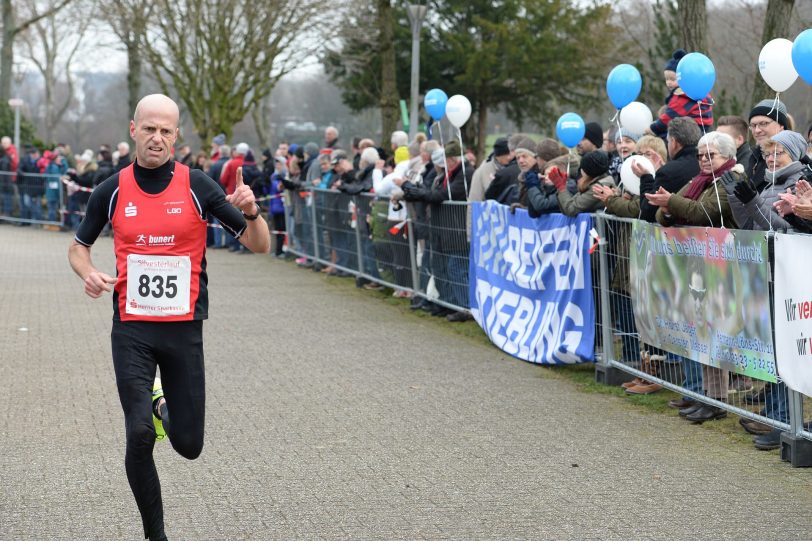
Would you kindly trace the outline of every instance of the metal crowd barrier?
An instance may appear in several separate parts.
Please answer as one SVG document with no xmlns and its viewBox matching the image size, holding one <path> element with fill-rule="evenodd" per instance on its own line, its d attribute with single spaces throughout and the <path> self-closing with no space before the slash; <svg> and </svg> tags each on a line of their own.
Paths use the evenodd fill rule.
<svg viewBox="0 0 812 541">
<path fill-rule="evenodd" d="M 65 186 L 62 182 L 60 175 L 48 175 L 44 174 L 0 172 L 0 220 L 22 224 L 37 224 L 57 226 L 63 223 L 66 207 L 66 200 L 67 196 Z"/>
<path fill-rule="evenodd" d="M 639 334 L 635 326 L 634 313 L 629 288 L 629 249 L 633 220 L 598 213 L 594 215 L 596 229 L 601 239 L 599 247 L 599 284 L 596 288 L 596 306 L 600 306 L 602 320 L 612 322 L 600 329 L 603 344 L 598 355 L 596 373 L 598 380 L 609 385 L 619 384 L 634 376 L 660 385 L 690 399 L 721 408 L 730 413 L 768 425 L 786 432 L 782 438 L 781 456 L 796 466 L 812 467 L 812 432 L 805 430 L 803 419 L 803 395 L 790 389 L 777 377 L 777 383 L 763 381 L 737 374 L 732 370 L 721 371 L 728 390 L 726 399 L 720 400 L 703 395 L 702 366 L 698 362 L 676 356 L 641 343 Z M 772 288 L 770 284 L 769 312 L 774 323 Z M 640 351 L 647 351 L 651 357 L 645 358 Z M 710 367 L 711 371 L 722 369 Z M 764 265 L 773 265 L 772 260 Z"/>
<path fill-rule="evenodd" d="M 463 202 L 449 202 L 434 206 L 402 201 L 399 209 L 390 213 L 390 202 L 367 193 L 351 195 L 334 190 L 315 189 L 289 193 L 287 211 L 288 251 L 319 265 L 327 266 L 411 295 L 425 297 L 435 303 L 456 311 L 468 311 L 468 281 L 469 245 L 465 228 L 467 204 Z"/>
</svg>

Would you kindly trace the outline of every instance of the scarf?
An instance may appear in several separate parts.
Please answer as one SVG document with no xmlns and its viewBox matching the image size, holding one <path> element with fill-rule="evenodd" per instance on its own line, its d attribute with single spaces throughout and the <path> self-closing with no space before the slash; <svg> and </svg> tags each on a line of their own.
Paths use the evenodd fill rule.
<svg viewBox="0 0 812 541">
<path fill-rule="evenodd" d="M 726 172 L 732 169 L 737 163 L 735 159 L 729 159 L 715 171 L 712 173 L 700 173 L 695 177 L 692 180 L 686 191 L 683 195 L 688 199 L 696 201 L 705 190 L 712 182 L 714 178 L 718 178 Z"/>
</svg>

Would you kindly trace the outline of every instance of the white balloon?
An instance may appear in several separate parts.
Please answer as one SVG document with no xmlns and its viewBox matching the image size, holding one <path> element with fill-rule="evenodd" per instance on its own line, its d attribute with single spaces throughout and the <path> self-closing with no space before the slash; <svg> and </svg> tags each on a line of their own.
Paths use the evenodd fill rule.
<svg viewBox="0 0 812 541">
<path fill-rule="evenodd" d="M 621 109 L 620 116 L 620 121 L 622 129 L 641 135 L 649 128 L 653 121 L 653 116 L 649 107 L 640 102 L 632 102 Z"/>
<path fill-rule="evenodd" d="M 778 38 L 772 40 L 763 46 L 760 53 L 758 63 L 760 74 L 769 87 L 778 92 L 782 92 L 787 90 L 795 81 L 798 77 L 798 73 L 794 67 L 792 60 L 792 49 L 793 43 L 786 39 Z"/>
<path fill-rule="evenodd" d="M 471 105 L 469 99 L 462 95 L 454 95 L 447 100 L 446 107 L 446 115 L 452 125 L 459 128 L 467 122 L 471 114 Z"/>
<path fill-rule="evenodd" d="M 640 196 L 640 178 L 636 176 L 632 170 L 632 165 L 636 163 L 642 166 L 645 170 L 651 174 L 655 174 L 655 169 L 653 164 L 649 159 L 644 156 L 635 156 L 628 157 L 622 164 L 620 172 L 621 182 L 622 187 L 628 192 Z"/>
</svg>

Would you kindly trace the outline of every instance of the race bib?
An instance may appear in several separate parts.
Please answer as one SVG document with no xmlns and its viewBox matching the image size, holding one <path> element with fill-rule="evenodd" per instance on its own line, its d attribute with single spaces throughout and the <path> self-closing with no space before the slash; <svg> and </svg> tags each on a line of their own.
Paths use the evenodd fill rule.
<svg viewBox="0 0 812 541">
<path fill-rule="evenodd" d="M 189 256 L 165 256 L 130 254 L 127 258 L 127 288 L 126 313 L 134 315 L 159 316 L 172 316 L 183 315 L 189 313 L 191 277 L 191 261 Z"/>
</svg>

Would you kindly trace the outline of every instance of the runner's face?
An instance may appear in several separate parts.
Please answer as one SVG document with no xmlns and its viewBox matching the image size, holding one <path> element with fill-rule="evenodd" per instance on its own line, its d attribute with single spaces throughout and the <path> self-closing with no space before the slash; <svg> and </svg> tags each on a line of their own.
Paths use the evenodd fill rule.
<svg viewBox="0 0 812 541">
<path fill-rule="evenodd" d="M 157 106 L 153 107 L 144 107 L 139 113 L 138 118 L 130 122 L 130 134 L 135 142 L 137 163 L 145 168 L 155 168 L 167 162 L 170 157 L 170 152 L 176 142 L 178 133 L 178 117 L 171 111 Z"/>
</svg>

